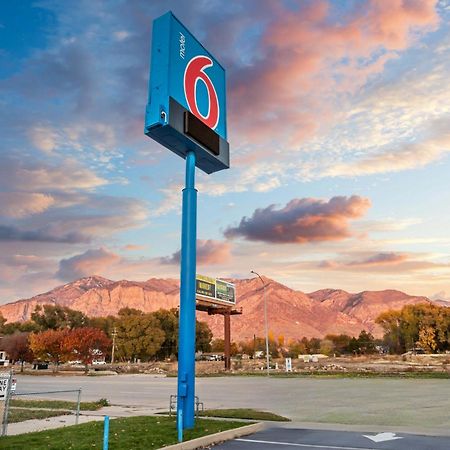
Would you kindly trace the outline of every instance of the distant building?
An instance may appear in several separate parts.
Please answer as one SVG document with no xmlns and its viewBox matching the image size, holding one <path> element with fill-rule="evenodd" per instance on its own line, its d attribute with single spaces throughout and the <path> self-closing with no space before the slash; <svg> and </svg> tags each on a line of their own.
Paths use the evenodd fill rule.
<svg viewBox="0 0 450 450">
<path fill-rule="evenodd" d="M 0 351 L 0 366 L 8 366 L 9 364 L 9 360 L 5 351 Z"/>
</svg>

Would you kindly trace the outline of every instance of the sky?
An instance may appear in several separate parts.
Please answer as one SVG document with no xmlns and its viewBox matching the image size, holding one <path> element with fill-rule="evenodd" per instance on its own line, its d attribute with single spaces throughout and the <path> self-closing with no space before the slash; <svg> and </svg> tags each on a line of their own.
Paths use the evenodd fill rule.
<svg viewBox="0 0 450 450">
<path fill-rule="evenodd" d="M 396 289 L 413 294 L 450 300 L 450 0 L 415 0 L 284 0 L 98 1 L 100 0 L 2 2 L 0 29 L 0 304 L 34 295 L 84 276 L 100 275 L 117 281 L 179 276 L 181 216 L 181 191 L 184 181 L 184 160 L 144 135 L 144 114 L 147 101 L 152 21 L 170 9 L 226 68 L 228 121 L 231 168 L 208 176 L 197 169 L 198 209 L 197 273 L 217 277 L 250 278 L 252 270 L 306 293 L 327 287 L 350 291 Z"/>
</svg>

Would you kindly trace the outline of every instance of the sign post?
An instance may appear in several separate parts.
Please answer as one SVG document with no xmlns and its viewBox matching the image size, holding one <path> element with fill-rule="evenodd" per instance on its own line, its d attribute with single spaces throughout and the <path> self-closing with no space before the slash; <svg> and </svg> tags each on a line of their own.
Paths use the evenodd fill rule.
<svg viewBox="0 0 450 450">
<path fill-rule="evenodd" d="M 145 118 L 145 134 L 152 138 L 186 160 L 186 181 L 182 196 L 181 266 L 180 275 L 180 300 L 177 402 L 178 436 L 182 440 L 182 429 L 194 427 L 195 407 L 195 339 L 196 287 L 196 238 L 197 192 L 195 188 L 195 167 L 209 174 L 229 168 L 229 145 L 227 141 L 225 71 L 217 61 L 172 13 L 169 12 L 153 21 L 151 66 L 148 101 Z"/>
<path fill-rule="evenodd" d="M 195 377 L 195 348 L 196 302 L 195 298 L 196 282 L 196 227 L 197 193 L 195 186 L 195 153 L 191 151 L 186 156 L 186 186 L 183 191 L 182 208 L 182 231 L 181 264 L 180 303 L 178 357 L 178 376 L 177 409 L 182 409 L 185 428 L 190 428 L 194 427 Z"/>
</svg>

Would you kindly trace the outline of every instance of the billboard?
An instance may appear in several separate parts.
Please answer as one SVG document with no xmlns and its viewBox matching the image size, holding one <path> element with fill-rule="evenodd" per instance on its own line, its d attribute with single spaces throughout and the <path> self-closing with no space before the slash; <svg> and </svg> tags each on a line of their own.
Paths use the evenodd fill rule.
<svg viewBox="0 0 450 450">
<path fill-rule="evenodd" d="M 236 304 L 235 285 L 226 281 L 196 274 L 196 298 L 198 302 L 226 306 L 233 306 Z"/>
<path fill-rule="evenodd" d="M 146 111 L 145 126 L 145 133 L 180 156 L 185 157 L 187 152 L 191 150 L 196 153 L 196 166 L 207 173 L 212 173 L 229 167 L 229 146 L 227 140 L 226 91 L 225 69 L 221 65 L 202 45 L 172 13 L 169 12 L 153 21 L 151 65 L 149 88 L 149 98 Z"/>
</svg>

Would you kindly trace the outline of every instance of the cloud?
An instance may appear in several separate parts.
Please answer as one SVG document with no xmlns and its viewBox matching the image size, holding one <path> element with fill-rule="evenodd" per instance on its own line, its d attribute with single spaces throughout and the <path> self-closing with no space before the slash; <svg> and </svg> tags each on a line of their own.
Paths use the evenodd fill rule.
<svg viewBox="0 0 450 450">
<path fill-rule="evenodd" d="M 29 133 L 31 142 L 34 146 L 40 150 L 45 153 L 51 153 L 55 149 L 56 145 L 56 135 L 55 131 L 48 127 L 36 126 L 31 129 Z"/>
<path fill-rule="evenodd" d="M 372 253 L 356 251 L 347 253 L 346 257 L 336 260 L 323 260 L 318 263 L 311 261 L 310 266 L 334 271 L 355 272 L 365 272 L 395 274 L 402 274 L 432 271 L 444 271 L 446 274 L 450 268 L 449 263 L 435 262 L 430 260 L 430 256 L 426 254 L 419 254 L 392 252 L 384 252 Z"/>
<path fill-rule="evenodd" d="M 123 247 L 123 250 L 130 251 L 136 251 L 145 249 L 146 247 L 145 245 L 129 244 L 128 244 Z"/>
<path fill-rule="evenodd" d="M 397 264 L 404 261 L 408 259 L 408 256 L 404 254 L 400 254 L 392 252 L 382 252 L 370 256 L 362 260 L 352 261 L 346 264 L 349 266 L 365 266 L 386 265 Z"/>
<path fill-rule="evenodd" d="M 319 1 L 298 3 L 294 6 L 279 2 L 266 5 L 267 23 L 260 35 L 251 63 L 235 68 L 231 73 L 230 107 L 232 112 L 231 121 L 234 127 L 254 141 L 266 140 L 276 136 L 278 142 L 282 142 L 292 147 L 313 136 L 323 123 L 330 122 L 339 108 L 339 94 L 352 94 L 365 84 L 369 77 L 382 72 L 386 63 L 417 40 L 419 36 L 437 28 L 439 17 L 433 0 L 419 2 L 396 0 L 388 2 L 373 0 L 360 5 L 356 4 L 336 20 L 333 2 Z"/>
<path fill-rule="evenodd" d="M 100 275 L 103 273 L 113 265 L 118 263 L 121 259 L 118 255 L 111 252 L 104 248 L 97 249 L 89 250 L 82 254 L 74 256 L 70 258 L 61 260 L 59 265 L 59 269 L 56 275 L 58 278 L 64 281 L 71 281 L 82 277 L 94 275 Z"/>
<path fill-rule="evenodd" d="M 41 213 L 51 207 L 55 203 L 55 199 L 52 196 L 39 193 L 8 192 L 0 192 L 0 215 L 4 217 L 20 218 L 35 214 Z"/>
<path fill-rule="evenodd" d="M 85 167 L 78 162 L 72 159 L 68 159 L 51 164 L 41 161 L 38 162 L 32 159 L 26 162 L 7 157 L 2 157 L 0 163 L 0 187 L 6 189 L 14 189 L 33 192 L 40 191 L 63 191 L 68 192 L 78 190 L 89 190 L 108 184 L 107 180 L 99 176 L 93 171 Z"/>
<path fill-rule="evenodd" d="M 247 240 L 275 243 L 301 243 L 339 240 L 349 238 L 352 234 L 349 228 L 348 221 L 362 216 L 370 206 L 370 200 L 357 196 L 349 197 L 334 197 L 327 201 L 309 198 L 291 200 L 284 208 L 276 210 L 274 204 L 266 208 L 255 210 L 251 218 L 244 217 L 237 227 L 229 227 L 224 233 L 227 238 L 242 237 Z"/>
<path fill-rule="evenodd" d="M 427 138 L 420 142 L 405 143 L 396 149 L 387 149 L 377 154 L 361 158 L 358 160 L 335 164 L 324 171 L 322 175 L 335 176 L 354 176 L 369 175 L 407 170 L 413 169 L 427 165 L 440 159 L 450 152 L 450 132 L 446 129 L 442 134 Z"/>
<path fill-rule="evenodd" d="M 211 265 L 224 264 L 229 262 L 231 258 L 231 247 L 230 243 L 211 240 L 197 240 L 197 265 Z M 161 264 L 179 264 L 181 257 L 181 251 L 179 250 L 169 257 L 161 258 Z"/>
<path fill-rule="evenodd" d="M 36 242 L 59 243 L 85 243 L 89 242 L 89 238 L 81 233 L 74 231 L 56 235 L 50 232 L 46 228 L 33 230 L 23 230 L 13 226 L 0 225 L 0 241 L 15 241 Z"/>
</svg>

